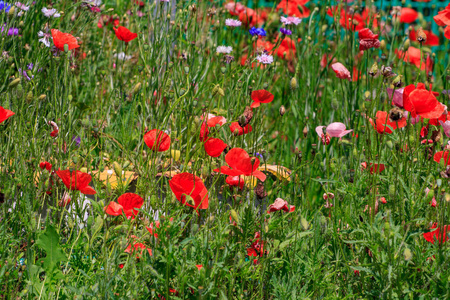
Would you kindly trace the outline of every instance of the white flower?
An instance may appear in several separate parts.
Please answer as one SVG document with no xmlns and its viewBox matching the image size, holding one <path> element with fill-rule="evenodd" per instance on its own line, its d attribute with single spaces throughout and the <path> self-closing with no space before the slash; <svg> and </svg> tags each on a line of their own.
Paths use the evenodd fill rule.
<svg viewBox="0 0 450 300">
<path fill-rule="evenodd" d="M 121 53 L 117 53 L 113 55 L 113 57 L 117 57 L 119 61 L 120 60 L 128 60 L 132 58 L 132 56 L 130 55 L 125 55 L 125 53 L 123 52 L 119 52 Z"/>
<path fill-rule="evenodd" d="M 301 23 L 302 21 L 303 20 L 299 18 L 294 16 L 290 17 L 285 17 L 281 16 L 280 19 L 280 20 L 283 24 L 288 25 L 292 24 L 297 25 Z"/>
<path fill-rule="evenodd" d="M 255 58 L 259 61 L 258 62 L 265 64 L 269 64 L 273 63 L 273 56 L 271 55 L 266 54 L 262 54 L 258 56 Z"/>
<path fill-rule="evenodd" d="M 41 31 L 39 31 L 38 34 L 39 37 L 43 37 L 40 39 L 39 38 L 39 42 L 42 42 L 46 47 L 50 47 L 50 39 L 52 39 L 52 37 L 50 33 L 45 33 Z"/>
<path fill-rule="evenodd" d="M 233 49 L 232 48 L 231 46 L 218 46 L 216 50 L 217 54 L 218 53 L 228 54 L 231 53 Z"/>
<path fill-rule="evenodd" d="M 44 7 L 41 11 L 42 11 L 45 16 L 49 18 L 51 17 L 55 18 L 59 18 L 61 15 L 56 9 L 52 8 L 53 9 L 48 9 Z"/>
<path fill-rule="evenodd" d="M 225 25 L 227 26 L 234 27 L 238 27 L 242 25 L 242 22 L 238 20 L 232 19 L 226 19 L 225 21 Z"/>
</svg>

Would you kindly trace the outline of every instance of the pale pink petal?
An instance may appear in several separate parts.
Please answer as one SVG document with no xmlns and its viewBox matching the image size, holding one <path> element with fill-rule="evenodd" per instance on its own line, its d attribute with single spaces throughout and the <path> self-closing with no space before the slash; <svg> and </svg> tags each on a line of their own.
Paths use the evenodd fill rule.
<svg viewBox="0 0 450 300">
<path fill-rule="evenodd" d="M 346 79 L 350 80 L 351 79 L 351 75 L 348 69 L 341 63 L 338 62 L 333 64 L 332 63 L 331 67 L 336 74 L 337 77 L 341 79 Z"/>
<path fill-rule="evenodd" d="M 450 137 L 450 121 L 444 121 L 446 122 L 439 121 L 444 130 L 445 135 L 448 137 Z"/>
<path fill-rule="evenodd" d="M 346 127 L 345 124 L 339 122 L 335 122 L 330 124 L 326 127 L 326 133 L 331 137 L 340 137 L 340 134 L 345 131 L 346 131 Z"/>
<path fill-rule="evenodd" d="M 323 137 L 321 136 L 325 133 L 323 133 L 323 128 L 326 126 L 317 126 L 315 129 L 315 130 L 319 137 Z"/>
</svg>

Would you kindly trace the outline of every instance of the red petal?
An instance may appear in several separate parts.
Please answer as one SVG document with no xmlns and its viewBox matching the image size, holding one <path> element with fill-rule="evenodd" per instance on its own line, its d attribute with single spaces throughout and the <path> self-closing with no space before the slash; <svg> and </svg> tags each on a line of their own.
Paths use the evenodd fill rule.
<svg viewBox="0 0 450 300">
<path fill-rule="evenodd" d="M 60 31 L 55 29 L 51 29 L 51 33 L 53 38 L 53 40 L 55 47 L 62 51 L 64 51 L 64 45 L 67 44 L 68 46 L 68 50 L 70 50 L 75 49 L 80 47 L 78 44 L 77 40 L 75 37 L 68 33 L 64 33 Z"/>
<path fill-rule="evenodd" d="M 122 213 L 123 207 L 119 204 L 113 201 L 109 203 L 109 205 L 104 208 L 105 213 L 109 215 L 116 216 L 122 215 Z"/>
<path fill-rule="evenodd" d="M 185 172 L 185 173 L 176 174 L 169 182 L 172 191 L 175 195 L 178 200 L 183 204 L 193 207 L 196 209 L 204 209 L 208 208 L 208 192 L 202 181 L 199 177 L 189 173 Z M 185 195 L 189 195 L 194 199 L 195 207 L 188 203 L 186 203 Z"/>
<path fill-rule="evenodd" d="M 227 146 L 228 145 L 221 140 L 222 139 L 214 138 L 209 138 L 204 144 L 204 148 L 207 154 L 212 157 L 219 157 L 224 150 Z"/>
<path fill-rule="evenodd" d="M 136 194 L 132 193 L 125 193 L 119 197 L 117 201 L 123 208 L 127 217 L 133 216 L 133 217 L 137 215 L 138 213 L 139 212 L 135 209 L 140 209 L 142 206 L 144 202 L 142 197 Z"/>
<path fill-rule="evenodd" d="M 257 90 L 252 92 L 251 97 L 253 101 L 261 103 L 268 103 L 273 101 L 274 99 L 274 95 L 268 91 L 263 89 L 261 90 Z"/>
<path fill-rule="evenodd" d="M 144 141 L 147 146 L 154 151 L 163 152 L 169 150 L 171 142 L 171 140 L 169 136 L 164 132 L 158 129 L 154 129 L 147 132 L 144 136 Z"/>
<path fill-rule="evenodd" d="M 0 106 L 0 124 L 6 120 L 10 117 L 15 114 L 15 113 Z"/>
</svg>

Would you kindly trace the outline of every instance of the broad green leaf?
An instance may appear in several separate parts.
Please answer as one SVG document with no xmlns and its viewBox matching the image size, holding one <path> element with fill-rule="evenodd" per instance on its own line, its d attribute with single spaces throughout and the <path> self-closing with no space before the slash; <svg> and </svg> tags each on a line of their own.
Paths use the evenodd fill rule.
<svg viewBox="0 0 450 300">
<path fill-rule="evenodd" d="M 59 244 L 59 235 L 56 231 L 53 226 L 49 225 L 44 233 L 42 233 L 36 243 L 40 248 L 46 252 L 46 256 L 43 260 L 44 264 L 44 268 L 47 272 L 51 272 L 57 263 L 63 261 L 67 261 L 67 257 L 62 250 Z"/>
</svg>

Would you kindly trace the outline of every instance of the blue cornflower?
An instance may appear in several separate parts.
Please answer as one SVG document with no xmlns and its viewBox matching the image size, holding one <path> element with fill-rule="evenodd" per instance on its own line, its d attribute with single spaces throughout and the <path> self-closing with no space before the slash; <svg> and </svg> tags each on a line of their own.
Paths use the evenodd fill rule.
<svg viewBox="0 0 450 300">
<path fill-rule="evenodd" d="M 0 11 L 5 10 L 6 13 L 8 13 L 11 7 L 11 5 L 4 1 L 2 1 L 0 0 Z"/>
<path fill-rule="evenodd" d="M 285 35 L 291 35 L 292 33 L 292 31 L 286 28 L 282 27 L 280 28 L 280 32 L 284 34 Z"/>
<path fill-rule="evenodd" d="M 252 27 L 249 31 L 249 33 L 253 36 L 257 35 L 260 36 L 266 36 L 266 31 L 262 28 L 258 28 Z"/>
</svg>

